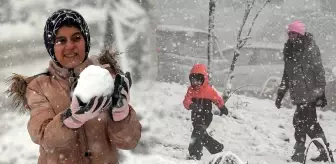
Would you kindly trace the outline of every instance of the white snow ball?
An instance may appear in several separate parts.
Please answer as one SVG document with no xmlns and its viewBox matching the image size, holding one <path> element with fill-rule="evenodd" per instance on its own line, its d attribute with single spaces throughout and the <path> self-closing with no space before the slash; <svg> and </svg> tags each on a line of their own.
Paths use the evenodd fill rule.
<svg viewBox="0 0 336 164">
<path fill-rule="evenodd" d="M 105 69 L 99 66 L 91 65 L 86 68 L 80 73 L 77 85 L 74 91 L 74 95 L 76 95 L 82 102 L 87 103 L 94 97 L 97 96 L 106 96 L 113 93 L 112 92 L 114 87 L 114 80 L 108 70 Z"/>
<path fill-rule="evenodd" d="M 242 161 L 237 155 L 229 151 L 227 152 L 221 152 L 214 155 L 210 155 L 212 156 L 208 159 L 204 161 L 206 162 L 203 163 L 213 164 L 217 163 L 226 164 L 244 164 L 247 162 Z"/>
</svg>

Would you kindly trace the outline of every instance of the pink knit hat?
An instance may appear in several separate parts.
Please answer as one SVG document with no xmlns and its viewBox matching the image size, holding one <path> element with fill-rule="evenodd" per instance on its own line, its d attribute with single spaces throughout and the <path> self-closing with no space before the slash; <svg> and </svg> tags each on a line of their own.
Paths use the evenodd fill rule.
<svg viewBox="0 0 336 164">
<path fill-rule="evenodd" d="M 306 34 L 305 33 L 305 23 L 304 25 L 301 21 L 297 20 L 298 21 L 295 21 L 289 24 L 287 28 L 288 32 L 296 32 L 302 35 Z"/>
</svg>

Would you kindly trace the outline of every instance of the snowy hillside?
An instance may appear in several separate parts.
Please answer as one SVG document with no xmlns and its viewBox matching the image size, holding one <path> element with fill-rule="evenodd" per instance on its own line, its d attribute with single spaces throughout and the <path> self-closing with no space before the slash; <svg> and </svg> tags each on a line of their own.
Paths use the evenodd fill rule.
<svg viewBox="0 0 336 164">
<path fill-rule="evenodd" d="M 293 109 L 283 109 L 279 110 L 275 108 L 272 101 L 258 99 L 241 96 L 233 96 L 227 104 L 230 111 L 229 117 L 222 117 L 215 115 L 213 121 L 208 130 L 208 132 L 225 145 L 225 152 L 229 151 L 239 156 L 242 160 L 251 164 L 282 164 L 291 154 L 294 143 L 292 121 Z M 136 151 L 136 155 L 128 151 L 123 151 L 126 158 L 122 163 L 127 164 L 190 164 L 196 162 L 185 160 L 186 154 L 192 129 L 190 119 L 190 112 L 184 109 L 182 103 L 187 86 L 182 86 L 177 84 L 158 83 L 154 82 L 149 85 L 148 83 L 139 84 L 133 87 L 132 91 L 131 102 L 141 117 L 141 122 L 144 130 L 141 141 Z M 38 153 L 38 146 L 32 143 L 28 135 L 26 127 L 28 117 L 11 113 L 7 113 L 1 117 L 0 130 L 0 164 L 7 164 L 11 163 L 20 164 L 35 164 Z M 324 112 L 318 111 L 320 121 L 332 146 L 335 147 L 336 143 L 336 131 L 334 130 L 336 123 L 336 114 L 332 112 Z M 210 160 L 210 154 L 204 149 L 204 154 L 203 161 Z M 317 155 L 315 146 L 314 151 L 310 151 L 309 156 Z M 143 86 L 152 86 L 150 89 Z M 213 112 L 218 111 L 214 107 Z"/>
</svg>

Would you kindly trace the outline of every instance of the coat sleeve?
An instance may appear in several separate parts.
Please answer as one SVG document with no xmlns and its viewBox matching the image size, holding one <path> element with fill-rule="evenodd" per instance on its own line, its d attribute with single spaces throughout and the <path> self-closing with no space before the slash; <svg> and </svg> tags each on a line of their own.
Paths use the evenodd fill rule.
<svg viewBox="0 0 336 164">
<path fill-rule="evenodd" d="M 192 91 L 190 87 L 189 87 L 185 96 L 184 101 L 183 99 L 183 104 L 185 108 L 185 109 L 189 110 L 189 107 L 192 102 Z"/>
<path fill-rule="evenodd" d="M 312 59 L 314 67 L 314 71 L 316 79 L 316 86 L 319 87 L 324 87 L 326 84 L 325 75 L 325 71 L 322 62 L 321 54 L 318 46 L 316 45 L 311 49 L 313 50 L 312 55 Z"/>
<path fill-rule="evenodd" d="M 278 89 L 278 96 L 282 97 L 280 98 L 282 99 L 286 93 L 289 87 L 289 79 L 286 69 L 286 64 L 285 64 L 283 72 L 282 81 L 281 79 L 280 85 Z"/>
<path fill-rule="evenodd" d="M 220 96 L 219 95 L 216 90 L 211 87 L 209 87 L 210 89 L 211 95 L 211 99 L 212 101 L 219 109 L 223 107 L 224 105 L 224 101 L 222 97 Z"/>
<path fill-rule="evenodd" d="M 124 120 L 118 121 L 113 121 L 112 119 L 108 119 L 107 123 L 108 131 L 109 138 L 112 144 L 113 144 L 118 148 L 127 150 L 132 149 L 136 147 L 141 137 L 141 125 L 138 119 L 137 119 L 135 110 L 130 106 L 129 105 L 130 110 L 129 114 Z"/>
<path fill-rule="evenodd" d="M 26 90 L 26 94 L 27 104 L 30 109 L 30 118 L 27 125 L 28 131 L 33 142 L 37 144 L 42 146 L 46 150 L 58 147 L 66 147 L 71 139 L 76 136 L 76 132 L 73 130 L 66 127 L 61 120 L 62 114 L 63 113 L 55 114 L 48 100 L 44 95 L 41 87 L 36 78 L 30 82 Z"/>
<path fill-rule="evenodd" d="M 286 61 L 285 62 L 283 71 L 283 75 L 277 92 L 278 96 L 278 98 L 282 99 L 288 90 L 289 86 L 289 79 L 288 75 L 286 71 L 287 68 Z M 287 41 L 284 45 L 283 54 L 285 59 L 288 55 L 289 57 L 288 47 L 289 41 Z"/>
</svg>

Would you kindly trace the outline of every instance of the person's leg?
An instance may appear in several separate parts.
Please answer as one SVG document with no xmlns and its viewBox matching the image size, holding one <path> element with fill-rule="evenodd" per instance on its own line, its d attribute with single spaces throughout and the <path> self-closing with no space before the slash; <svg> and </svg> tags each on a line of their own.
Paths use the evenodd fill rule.
<svg viewBox="0 0 336 164">
<path fill-rule="evenodd" d="M 206 134 L 204 138 L 203 143 L 205 147 L 211 154 L 215 154 L 221 152 L 223 150 L 224 146 L 222 143 L 220 143 L 212 137 L 207 134 Z"/>
<path fill-rule="evenodd" d="M 203 154 L 202 152 L 203 150 L 202 140 L 204 131 L 204 121 L 205 117 L 204 114 L 194 111 L 191 112 L 191 117 L 193 128 L 191 138 L 188 149 L 189 153 L 189 159 L 194 160 L 200 160 Z"/>
<path fill-rule="evenodd" d="M 296 162 L 300 162 L 302 163 L 304 159 L 305 144 L 306 138 L 306 126 L 305 121 L 306 117 L 304 111 L 305 105 L 297 105 L 297 107 L 293 117 L 293 125 L 295 129 L 294 137 L 295 137 L 296 142 L 294 146 L 294 152 L 292 156 L 291 157 L 292 160 Z"/>
<path fill-rule="evenodd" d="M 206 130 L 209 126 L 211 124 L 213 115 L 211 114 L 210 114 L 206 116 L 204 129 L 203 130 L 202 143 L 207 150 L 212 154 L 214 154 L 218 153 L 222 151 L 224 147 L 224 145 L 220 143 L 208 134 Z"/>
<path fill-rule="evenodd" d="M 202 153 L 203 148 L 202 143 L 201 134 L 201 126 L 193 124 L 193 131 L 191 137 L 191 141 L 190 141 L 188 149 L 189 153 L 189 158 L 193 160 L 200 160 L 203 154 Z"/>
<path fill-rule="evenodd" d="M 307 129 L 307 134 L 311 139 L 316 138 L 321 138 L 324 144 L 325 144 L 331 160 L 334 161 L 333 157 L 332 152 L 329 148 L 329 143 L 328 143 L 323 130 L 319 123 L 318 123 L 317 119 L 316 106 L 313 104 L 309 105 L 306 110 L 307 116 L 308 116 L 307 123 L 309 126 L 308 131 Z M 314 143 L 320 152 L 320 154 L 318 157 L 314 158 L 313 158 L 310 160 L 317 161 L 324 161 L 324 162 L 328 161 L 328 155 L 324 148 L 323 149 L 323 145 L 316 141 Z"/>
</svg>

